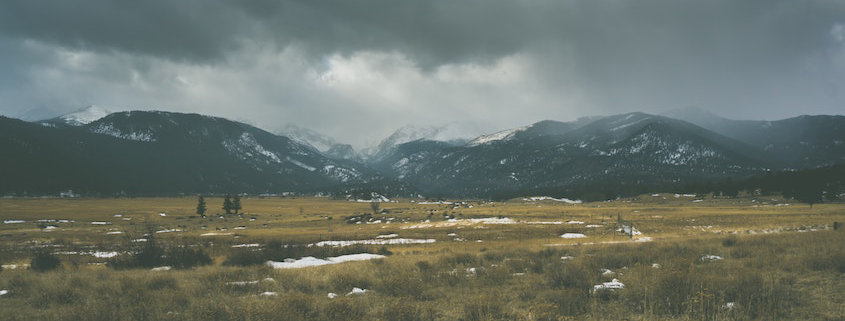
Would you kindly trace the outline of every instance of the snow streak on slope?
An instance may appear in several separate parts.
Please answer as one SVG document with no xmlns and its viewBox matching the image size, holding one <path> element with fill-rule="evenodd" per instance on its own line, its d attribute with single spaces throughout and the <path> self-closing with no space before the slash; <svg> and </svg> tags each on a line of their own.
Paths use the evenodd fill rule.
<svg viewBox="0 0 845 321">
<path fill-rule="evenodd" d="M 223 146 L 231 153 L 242 159 L 249 159 L 261 156 L 263 156 L 271 161 L 275 163 L 281 163 L 281 160 L 277 154 L 266 149 L 259 143 L 257 141 L 250 133 L 245 132 L 239 137 L 238 141 L 227 140 L 222 142 Z"/>
<path fill-rule="evenodd" d="M 505 130 L 495 133 L 478 137 L 467 143 L 466 147 L 472 147 L 485 144 L 496 141 L 504 141 L 513 138 L 516 133 L 523 131 L 529 127 L 527 126 L 521 127 Z"/>
<path fill-rule="evenodd" d="M 648 130 L 630 139 L 632 144 L 626 148 L 614 148 L 604 155 L 623 155 L 627 157 L 639 154 L 644 155 L 648 155 L 663 164 L 672 165 L 687 165 L 703 161 L 707 159 L 723 159 L 724 157 L 717 150 L 694 143 L 692 141 L 679 139 L 673 140 L 663 136 L 652 130 Z"/>
<path fill-rule="evenodd" d="M 112 124 L 106 123 L 102 123 L 90 128 L 90 131 L 94 133 L 103 134 L 123 139 L 138 141 L 151 142 L 155 142 L 156 140 L 153 136 L 151 132 L 147 131 L 131 132 L 124 132 L 116 128 Z"/>
</svg>

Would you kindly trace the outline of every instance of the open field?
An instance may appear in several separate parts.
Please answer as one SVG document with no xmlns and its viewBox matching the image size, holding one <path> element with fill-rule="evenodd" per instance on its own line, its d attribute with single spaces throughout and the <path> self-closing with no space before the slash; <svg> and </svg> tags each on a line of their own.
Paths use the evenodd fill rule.
<svg viewBox="0 0 845 321">
<path fill-rule="evenodd" d="M 832 231 L 833 222 L 845 222 L 845 204 L 798 204 L 775 197 L 716 198 L 658 193 L 610 202 L 574 204 L 552 200 L 515 199 L 508 202 L 467 201 L 433 202 L 412 199 L 381 203 L 376 215 L 369 203 L 315 198 L 244 197 L 242 214 L 221 215 L 220 198 L 206 198 L 209 210 L 204 218 L 195 215 L 196 197 L 119 199 L 0 199 L 0 264 L 0 292 L 0 319 L 9 320 L 157 320 L 552 320 L 579 319 L 687 320 L 814 319 L 841 320 L 845 310 L 845 231 Z M 164 271 L 107 268 L 103 263 L 134 254 L 153 238 L 159 247 L 199 249 L 213 259 L 212 265 Z M 324 258 L 364 252 L 387 255 L 380 259 L 292 269 L 273 269 L 262 262 L 309 256 Z M 49 252 L 61 260 L 61 269 L 41 273 L 24 269 L 36 252 Z M 620 219 L 639 231 L 630 237 L 619 232 Z M 624 283 L 622 289 L 596 289 L 607 281 L 609 287 Z M 365 293 L 348 295 L 354 288 L 367 289 Z"/>
</svg>

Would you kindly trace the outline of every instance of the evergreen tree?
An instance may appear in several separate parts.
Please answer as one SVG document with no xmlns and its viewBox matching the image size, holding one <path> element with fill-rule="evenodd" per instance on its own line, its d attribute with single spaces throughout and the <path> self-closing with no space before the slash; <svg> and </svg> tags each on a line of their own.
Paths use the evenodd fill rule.
<svg viewBox="0 0 845 321">
<path fill-rule="evenodd" d="M 238 194 L 237 193 L 234 197 L 232 204 L 232 209 L 233 209 L 235 214 L 239 214 L 238 213 L 242 208 L 240 200 L 240 195 Z"/>
<path fill-rule="evenodd" d="M 196 210 L 196 214 L 200 215 L 201 216 L 205 216 L 205 212 L 207 211 L 206 204 L 204 197 L 200 196 L 198 196 L 198 202 Z"/>
<path fill-rule="evenodd" d="M 227 214 L 231 214 L 231 212 L 233 209 L 233 203 L 230 196 L 228 195 L 226 195 L 224 199 L 224 202 L 222 208 L 225 212 Z"/>
<path fill-rule="evenodd" d="M 736 182 L 735 184 L 731 178 L 727 178 L 722 184 L 721 194 L 724 196 L 731 197 L 737 197 L 739 193 L 739 188 Z"/>
<path fill-rule="evenodd" d="M 815 204 L 821 203 L 823 199 L 824 192 L 821 186 L 812 185 L 811 183 L 808 183 L 800 185 L 795 189 L 791 193 L 795 199 L 801 202 L 809 204 L 810 208 Z"/>
</svg>

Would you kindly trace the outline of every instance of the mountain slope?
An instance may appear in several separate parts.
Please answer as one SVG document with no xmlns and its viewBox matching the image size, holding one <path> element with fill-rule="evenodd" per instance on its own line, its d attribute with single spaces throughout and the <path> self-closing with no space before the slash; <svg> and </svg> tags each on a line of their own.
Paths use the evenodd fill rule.
<svg viewBox="0 0 845 321">
<path fill-rule="evenodd" d="M 776 121 L 735 121 L 708 115 L 693 117 L 721 132 L 669 117 L 638 113 L 583 119 L 573 122 L 545 121 L 459 143 L 444 141 L 457 131 L 406 127 L 383 141 L 381 150 L 365 164 L 345 158 L 355 153 L 349 145 L 335 144 L 326 151 L 287 137 L 275 135 L 250 125 L 210 116 L 152 111 L 116 112 L 86 124 L 48 126 L 0 117 L 0 150 L 5 151 L 0 161 L 0 194 L 50 195 L 69 188 L 85 195 L 170 195 L 182 193 L 276 193 L 288 191 L 344 193 L 376 191 L 383 195 L 418 195 L 417 188 L 432 196 L 506 197 L 532 194 L 599 199 L 612 195 L 675 190 L 691 184 L 737 179 L 765 171 L 812 167 L 845 162 L 845 116 L 805 116 Z"/>
<path fill-rule="evenodd" d="M 3 119 L 0 147 L 12 151 L 12 157 L 4 157 L 0 175 L 11 178 L 3 181 L 0 192 L 49 194 L 68 189 L 87 194 L 165 195 L 178 193 L 239 192 L 329 191 L 338 188 L 352 188 L 376 182 L 383 188 L 398 190 L 397 195 L 408 187 L 394 181 L 385 181 L 384 177 L 364 166 L 334 161 L 301 144 L 248 125 L 224 119 L 193 114 L 135 111 L 115 113 L 86 125 L 78 127 L 51 128 L 11 119 Z"/>
<path fill-rule="evenodd" d="M 613 189 L 621 192 L 683 183 L 689 181 L 739 175 L 756 170 L 760 163 L 743 150 L 743 144 L 688 123 L 663 117 L 638 113 L 601 118 L 586 125 L 564 126 L 560 123 L 542 122 L 514 131 L 504 139 L 490 140 L 481 144 L 469 144 L 465 147 L 450 147 L 411 155 L 425 155 L 408 162 L 399 161 L 392 165 L 394 173 L 400 173 L 402 178 L 425 191 L 446 193 L 446 191 L 464 196 L 505 194 L 533 190 L 542 190 Z"/>
<path fill-rule="evenodd" d="M 827 166 L 845 161 L 845 116 L 831 116 L 827 115 L 809 116 L 808 115 L 774 121 L 734 120 L 723 118 L 698 109 L 686 109 L 671 112 L 667 114 L 690 122 L 715 132 L 735 139 L 760 149 L 761 156 L 767 159 L 777 160 L 777 166 L 796 168 Z"/>
</svg>

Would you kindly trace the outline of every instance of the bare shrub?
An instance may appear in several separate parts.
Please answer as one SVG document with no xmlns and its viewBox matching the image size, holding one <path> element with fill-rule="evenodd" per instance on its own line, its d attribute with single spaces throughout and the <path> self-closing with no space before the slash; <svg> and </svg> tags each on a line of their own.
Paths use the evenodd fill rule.
<svg viewBox="0 0 845 321">
<path fill-rule="evenodd" d="M 693 294 L 694 288 L 693 278 L 688 269 L 679 269 L 667 269 L 658 274 L 653 291 L 646 299 L 653 303 L 656 314 L 661 314 L 677 316 L 682 315 L 686 310 L 686 304 Z"/>
<path fill-rule="evenodd" d="M 321 310 L 322 314 L 322 319 L 326 321 L 343 320 L 353 321 L 362 320 L 368 320 L 367 315 L 368 307 L 355 301 L 354 298 L 344 298 L 331 299 Z"/>
<path fill-rule="evenodd" d="M 479 261 L 476 256 L 468 253 L 460 253 L 447 256 L 440 259 L 440 264 L 449 267 L 454 267 L 460 265 L 477 265 Z"/>
<path fill-rule="evenodd" d="M 730 247 L 736 245 L 737 241 L 737 237 L 735 235 L 731 235 L 726 238 L 722 240 L 722 245 L 726 247 Z"/>
<path fill-rule="evenodd" d="M 38 250 L 34 255 L 30 262 L 30 269 L 37 272 L 44 272 L 53 270 L 57 269 L 61 266 L 61 262 L 59 258 L 55 255 L 44 250 Z"/>
<path fill-rule="evenodd" d="M 435 311 L 422 307 L 418 304 L 401 301 L 394 301 L 379 312 L 380 320 L 413 321 L 430 321 L 437 320 Z"/>
<path fill-rule="evenodd" d="M 499 320 L 513 320 L 515 316 L 505 311 L 504 307 L 506 303 L 501 296 L 481 295 L 463 304 L 463 316 L 460 320 L 464 321 Z"/>
<path fill-rule="evenodd" d="M 354 273 L 359 271 L 346 271 L 333 276 L 329 281 L 331 289 L 336 292 L 343 293 L 348 292 L 355 287 L 361 288 L 363 289 L 370 288 L 374 283 L 371 278 L 360 273 Z"/>
<path fill-rule="evenodd" d="M 412 275 L 407 270 L 403 273 L 391 273 L 382 276 L 374 283 L 374 290 L 379 293 L 388 295 L 392 297 L 408 297 L 420 300 L 423 299 L 423 294 L 428 285 L 419 278 Z"/>
<path fill-rule="evenodd" d="M 565 263 L 561 262 L 556 262 L 547 266 L 545 269 L 548 285 L 555 288 L 567 288 L 576 289 L 584 291 L 588 291 L 592 287 L 591 280 L 596 280 L 595 273 L 591 273 L 589 269 L 580 263 L 572 262 Z"/>
</svg>

